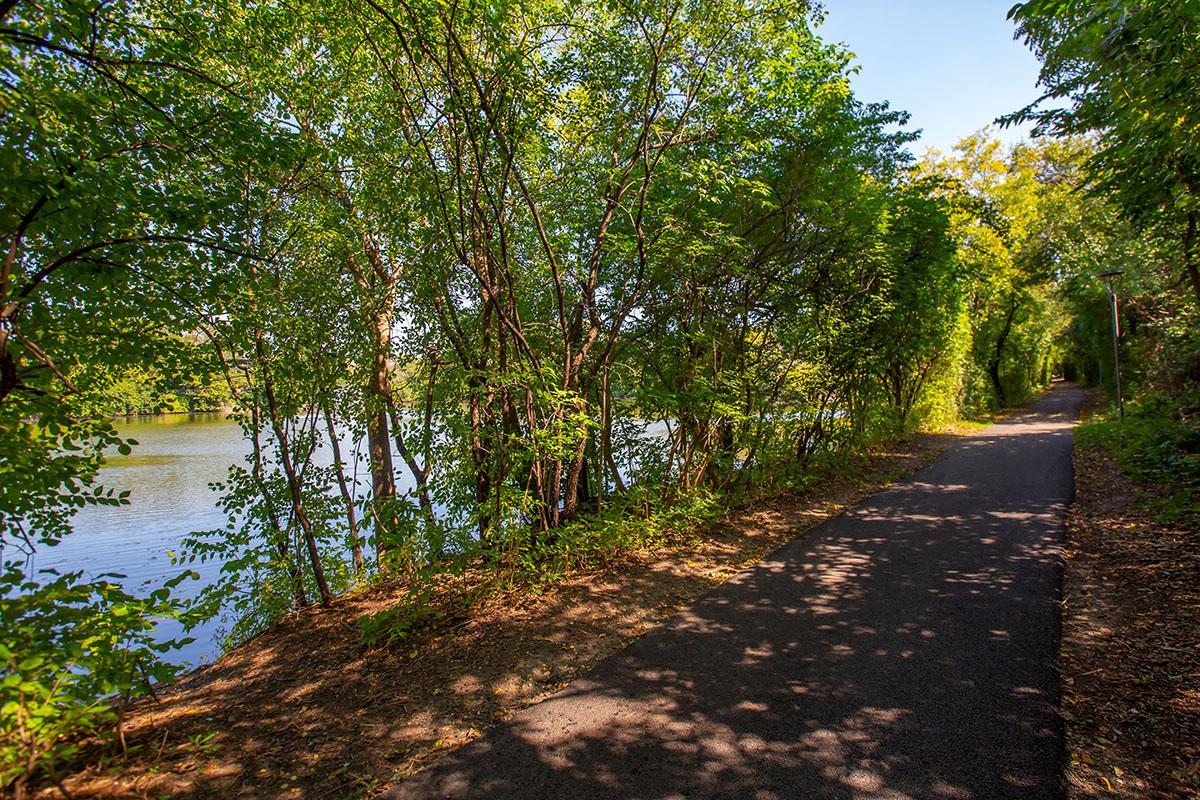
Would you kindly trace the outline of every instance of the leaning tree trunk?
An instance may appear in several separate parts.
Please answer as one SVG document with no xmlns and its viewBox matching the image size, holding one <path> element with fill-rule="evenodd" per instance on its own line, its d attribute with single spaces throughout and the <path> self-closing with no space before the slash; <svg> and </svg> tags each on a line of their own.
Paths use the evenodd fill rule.
<svg viewBox="0 0 1200 800">
<path fill-rule="evenodd" d="M 1018 304 L 1016 292 L 1014 291 L 1011 297 L 1009 310 L 988 364 L 988 373 L 991 380 L 1001 408 L 1007 407 L 1007 400 L 1000 374 L 1000 368 L 1004 345 L 1010 333 Z"/>
<path fill-rule="evenodd" d="M 353 561 L 356 573 L 361 576 L 365 569 L 364 559 L 362 550 L 353 498 L 345 474 L 344 465 L 331 411 L 327 399 L 322 399 L 321 408 L 325 420 L 333 457 L 336 476 L 342 498 L 345 505 Z"/>
</svg>

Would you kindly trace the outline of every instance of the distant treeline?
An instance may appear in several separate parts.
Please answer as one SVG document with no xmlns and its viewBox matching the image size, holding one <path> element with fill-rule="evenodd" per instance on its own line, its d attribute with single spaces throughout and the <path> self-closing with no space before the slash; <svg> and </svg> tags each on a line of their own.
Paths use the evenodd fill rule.
<svg viewBox="0 0 1200 800">
<path fill-rule="evenodd" d="M 207 380 L 200 378 L 184 383 L 166 378 L 160 373 L 139 368 L 131 368 L 123 372 L 120 377 L 104 394 L 104 400 L 98 406 L 99 411 L 114 415 L 140 415 L 186 413 L 232 410 L 232 397 L 227 386 L 215 376 L 208 376 Z"/>
</svg>

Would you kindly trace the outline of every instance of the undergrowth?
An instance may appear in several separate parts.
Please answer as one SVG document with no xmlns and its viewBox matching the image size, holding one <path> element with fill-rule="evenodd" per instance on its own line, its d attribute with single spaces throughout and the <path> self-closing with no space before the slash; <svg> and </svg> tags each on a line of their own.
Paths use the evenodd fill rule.
<svg viewBox="0 0 1200 800">
<path fill-rule="evenodd" d="M 1161 521 L 1185 524 L 1193 528 L 1200 527 L 1200 420 L 1182 415 L 1173 405 L 1160 400 L 1128 405 L 1124 421 L 1112 410 L 1097 415 L 1077 428 L 1076 434 L 1079 447 L 1102 449 L 1111 455 L 1124 472 L 1144 488 L 1153 488 L 1153 498 L 1150 509 Z"/>
<path fill-rule="evenodd" d="M 621 556 L 699 536 L 706 527 L 726 514 L 732 508 L 730 495 L 704 490 L 669 497 L 661 487 L 636 487 L 602 505 L 600 510 L 587 514 L 552 532 L 554 536 L 535 539 L 536 545 L 477 556 L 472 574 L 458 581 L 450 578 L 463 570 L 443 564 L 432 565 L 413 576 L 401 600 L 393 607 L 359 618 L 360 640 L 364 647 L 388 646 L 422 632 L 445 629 L 468 617 L 472 608 L 502 593 L 519 590 L 526 595 L 538 595 L 582 570 L 602 568 Z"/>
<path fill-rule="evenodd" d="M 360 644 L 365 648 L 393 645 L 419 634 L 448 629 L 470 617 L 472 609 L 502 594 L 539 595 L 580 572 L 602 568 L 623 557 L 660 547 L 698 541 L 728 514 L 766 496 L 806 491 L 823 482 L 843 477 L 861 468 L 871 456 L 867 454 L 831 456 L 810 463 L 806 470 L 778 482 L 763 481 L 724 489 L 697 488 L 687 491 L 659 485 L 633 486 L 623 493 L 606 498 L 598 507 L 550 533 L 533 534 L 533 543 L 476 556 L 470 564 L 433 564 L 411 576 L 406 590 L 397 605 L 359 618 Z M 902 476 L 904 469 L 881 477 L 886 482 Z"/>
</svg>

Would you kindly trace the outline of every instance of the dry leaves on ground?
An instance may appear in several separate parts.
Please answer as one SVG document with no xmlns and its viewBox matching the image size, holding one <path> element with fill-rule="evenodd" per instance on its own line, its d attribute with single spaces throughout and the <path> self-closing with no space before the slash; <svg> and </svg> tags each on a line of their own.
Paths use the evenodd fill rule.
<svg viewBox="0 0 1200 800">
<path fill-rule="evenodd" d="M 1064 592 L 1062 661 L 1063 679 L 1063 714 L 1067 729 L 1069 795 L 1074 800 L 1104 797 L 1174 799 L 1200 798 L 1200 533 L 1160 522 L 1153 514 L 1154 497 L 1142 495 L 1103 451 L 1076 449 L 1077 497 L 1068 519 L 1068 556 Z"/>
<path fill-rule="evenodd" d="M 787 495 L 752 505 L 691 542 L 627 556 L 601 570 L 575 574 L 542 592 L 493 595 L 454 623 L 386 647 L 362 650 L 356 620 L 397 604 L 403 592 L 384 588 L 338 599 L 331 610 L 314 609 L 297 614 L 218 661 L 133 709 L 126 736 L 135 749 L 126 762 L 88 769 L 68 778 L 65 785 L 75 798 L 231 798 L 331 800 L 369 796 L 378 788 L 421 768 L 521 708 L 542 699 L 739 570 L 887 483 L 929 461 L 948 437 L 925 436 L 863 461 L 858 476 L 825 483 L 803 496 Z M 469 573 L 453 580 L 470 583 L 481 575 Z M 56 789 L 45 788 L 42 798 L 56 797 Z"/>
</svg>

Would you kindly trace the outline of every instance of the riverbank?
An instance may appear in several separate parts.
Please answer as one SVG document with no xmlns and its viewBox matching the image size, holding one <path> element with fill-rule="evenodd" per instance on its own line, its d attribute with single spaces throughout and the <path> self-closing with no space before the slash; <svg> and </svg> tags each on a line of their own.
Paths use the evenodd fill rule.
<svg viewBox="0 0 1200 800">
<path fill-rule="evenodd" d="M 141 411 L 125 412 L 115 412 L 108 415 L 115 421 L 133 422 L 160 419 L 183 418 L 191 416 L 197 416 L 216 415 L 229 416 L 233 414 L 235 408 L 231 405 L 223 405 L 218 407 L 175 410 Z"/>
<path fill-rule="evenodd" d="M 784 495 L 749 505 L 704 531 L 652 550 L 627 553 L 600 568 L 572 572 L 537 592 L 492 592 L 458 616 L 387 647 L 361 648 L 358 620 L 402 603 L 403 590 L 382 588 L 337 599 L 331 610 L 312 609 L 292 616 L 282 624 L 134 708 L 125 723 L 130 753 L 67 778 L 65 785 L 74 797 L 227 797 L 335 799 L 363 797 L 433 761 L 515 711 L 540 700 L 748 564 L 890 482 L 929 462 L 943 447 L 950 434 L 925 435 L 858 460 L 801 495 Z M 472 582 L 483 580 L 483 572 L 467 572 L 444 585 L 441 590 L 470 597 Z"/>
<path fill-rule="evenodd" d="M 1185 517 L 1172 520 L 1159 512 L 1170 506 L 1159 487 L 1130 479 L 1106 449 L 1077 441 L 1075 450 L 1076 498 L 1068 517 L 1067 565 L 1064 583 L 1062 659 L 1063 709 L 1068 749 L 1067 780 L 1069 800 L 1089 798 L 1146 798 L 1178 800 L 1200 797 L 1200 596 L 1200 530 Z"/>
</svg>

